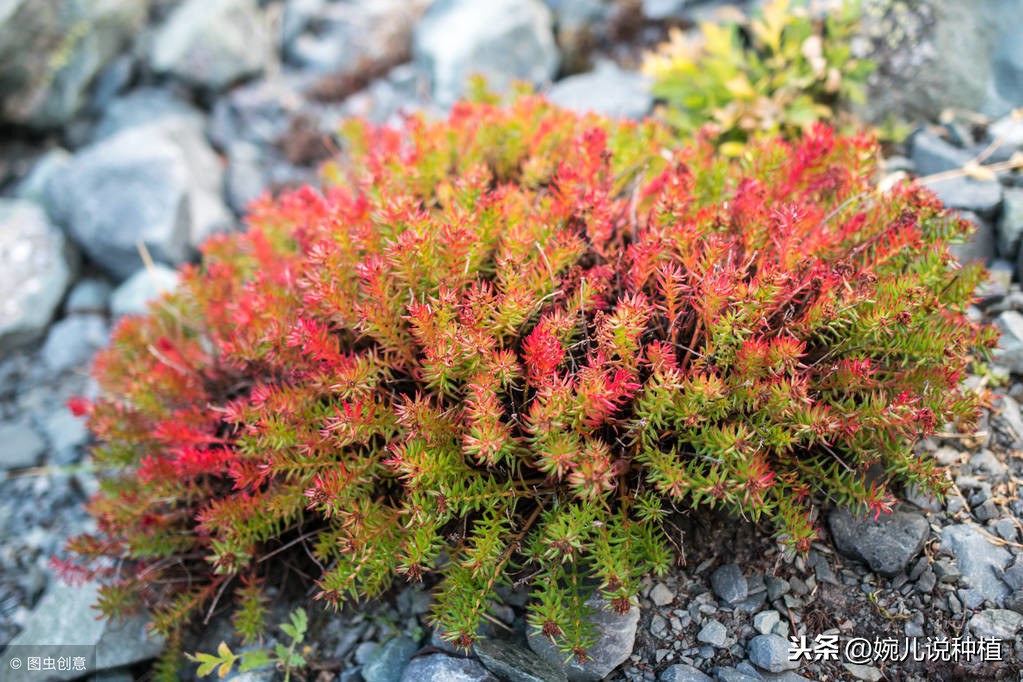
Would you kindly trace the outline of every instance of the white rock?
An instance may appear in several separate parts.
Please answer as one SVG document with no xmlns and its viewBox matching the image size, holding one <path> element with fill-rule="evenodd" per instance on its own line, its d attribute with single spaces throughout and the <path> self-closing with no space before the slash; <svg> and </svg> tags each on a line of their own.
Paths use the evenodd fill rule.
<svg viewBox="0 0 1023 682">
<path fill-rule="evenodd" d="M 0 201 L 0 353 L 15 346 L 35 341 L 42 336 L 71 281 L 78 260 L 60 230 L 50 223 L 42 209 L 36 203 L 25 200 L 4 200 Z"/>
<path fill-rule="evenodd" d="M 434 97 L 443 106 L 450 105 L 463 93 L 468 79 L 473 74 L 483 75 L 491 89 L 499 92 L 507 89 L 513 80 L 523 80 L 536 84 L 546 83 L 555 75 L 560 60 L 553 33 L 551 12 L 538 0 L 437 0 L 429 8 L 415 29 L 413 45 L 414 58 L 430 70 Z"/>
</svg>

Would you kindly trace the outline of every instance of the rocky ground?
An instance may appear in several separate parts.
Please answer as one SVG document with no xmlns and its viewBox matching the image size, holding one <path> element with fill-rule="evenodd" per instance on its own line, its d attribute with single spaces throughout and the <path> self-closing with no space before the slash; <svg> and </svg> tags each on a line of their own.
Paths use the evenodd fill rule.
<svg viewBox="0 0 1023 682">
<path fill-rule="evenodd" d="M 635 71 L 641 51 L 664 37 L 669 26 L 685 28 L 759 3 L 689 0 L 345 0 L 164 0 L 58 4 L 15 0 L 0 10 L 0 476 L 0 648 L 48 636 L 100 646 L 99 681 L 143 678 L 163 643 L 145 638 L 142 618 L 118 625 L 92 619 L 93 586 L 70 588 L 54 580 L 46 564 L 68 536 L 90 527 L 80 505 L 97 485 L 85 452 L 89 434 L 63 407 L 69 396 L 97 391 L 86 372 L 92 354 L 105 343 L 111 324 L 175 284 L 174 266 L 196 258 L 196 245 L 216 231 L 239 229 L 244 207 L 262 193 L 316 180 L 316 166 L 333 152 L 337 122 L 354 115 L 390 123 L 415 110 L 438 116 L 457 97 L 469 72 L 483 72 L 499 90 L 513 77 L 535 82 L 564 107 L 642 118 L 655 107 L 646 80 Z M 451 651 L 427 626 L 427 593 L 403 588 L 360 610 L 326 615 L 298 595 L 280 595 L 273 605 L 279 621 L 299 602 L 312 613 L 309 679 L 378 682 L 405 680 L 933 680 L 1020 679 L 1023 614 L 1023 504 L 1017 484 L 1023 474 L 1023 295 L 1018 284 L 1023 256 L 1023 177 L 1014 172 L 958 174 L 930 183 L 944 201 L 979 225 L 976 235 L 957 255 L 987 262 L 993 275 L 972 314 L 996 322 L 1005 334 L 996 364 L 967 383 L 998 395 L 974 434 L 947 433 L 918 444 L 920 454 L 949 465 L 954 491 L 943 503 L 910 490 L 896 513 L 875 522 L 821 509 L 823 536 L 806 558 L 786 557 L 765 531 L 738 520 L 699 514 L 674 517 L 681 560 L 671 574 L 646 582 L 638 608 L 623 617 L 597 616 L 602 637 L 589 664 L 567 666 L 543 641 L 524 636 L 523 594 L 503 590 L 485 641 L 468 657 Z M 1023 57 L 1011 18 L 1023 15 L 1021 3 L 976 3 L 870 0 L 868 29 L 856 47 L 881 59 L 869 118 L 895 113 L 932 122 L 891 153 L 887 170 L 925 176 L 959 169 L 982 153 L 984 163 L 1001 163 L 1023 149 L 1023 122 L 1007 117 L 1008 103 L 1023 103 Z M 209 651 L 230 634 L 225 614 L 217 613 L 191 649 Z M 788 661 L 791 636 L 805 639 L 810 660 Z M 999 641 L 980 653 L 965 650 L 965 637 Z M 233 676 L 238 681 L 275 679 L 271 671 Z M 949 105 L 990 115 L 939 115 Z"/>
</svg>

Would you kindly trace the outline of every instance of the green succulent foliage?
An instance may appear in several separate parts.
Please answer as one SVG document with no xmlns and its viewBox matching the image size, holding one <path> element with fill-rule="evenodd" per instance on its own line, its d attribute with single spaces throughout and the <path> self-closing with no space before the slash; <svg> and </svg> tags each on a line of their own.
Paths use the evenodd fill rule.
<svg viewBox="0 0 1023 682">
<path fill-rule="evenodd" d="M 862 103 L 867 78 L 875 67 L 872 61 L 854 58 L 850 43 L 859 25 L 861 9 L 859 0 L 846 0 L 840 10 L 820 18 L 789 0 L 775 0 L 764 6 L 760 14 L 745 23 L 703 24 L 694 38 L 675 30 L 670 39 L 646 58 L 644 70 L 655 78 L 654 94 L 665 101 L 663 117 L 685 135 L 712 124 L 724 152 L 740 153 L 743 141 L 756 136 L 782 134 L 791 138 L 819 120 L 841 120 L 843 110 L 849 103 Z"/>
<path fill-rule="evenodd" d="M 186 655 L 189 660 L 199 664 L 196 674 L 200 677 L 207 677 L 215 672 L 221 678 L 225 678 L 237 662 L 240 673 L 273 665 L 280 665 L 285 673 L 285 682 L 289 682 L 292 671 L 306 664 L 305 657 L 295 650 L 304 640 L 308 626 L 308 616 L 302 608 L 297 608 L 289 615 L 289 622 L 280 624 L 280 630 L 291 639 L 287 647 L 282 643 L 277 643 L 273 650 L 265 649 L 256 649 L 237 653 L 233 652 L 224 641 L 220 643 L 215 654 L 199 653 Z"/>
</svg>

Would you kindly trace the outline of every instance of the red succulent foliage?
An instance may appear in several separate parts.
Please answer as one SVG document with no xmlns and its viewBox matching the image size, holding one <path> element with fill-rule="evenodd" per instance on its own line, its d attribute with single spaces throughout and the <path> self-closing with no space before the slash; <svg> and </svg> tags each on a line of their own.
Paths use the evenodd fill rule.
<svg viewBox="0 0 1023 682">
<path fill-rule="evenodd" d="M 908 183 L 883 194 L 873 189 L 875 142 L 816 127 L 800 143 L 759 143 L 738 160 L 722 159 L 702 140 L 678 149 L 661 127 L 571 114 L 528 95 L 503 108 L 489 103 L 459 103 L 443 123 L 410 118 L 404 131 L 350 124 L 345 162 L 328 168 L 323 192 L 307 189 L 255 205 L 245 234 L 218 235 L 204 245 L 202 266 L 184 268 L 181 286 L 144 316 L 124 319 L 93 370 L 104 392 L 95 402 L 72 401 L 99 439 L 95 460 L 113 470 L 90 505 L 99 530 L 69 543 L 82 561 L 130 560 L 138 569 L 105 575 L 104 608 L 110 613 L 139 602 L 157 607 L 156 628 L 170 633 L 238 576 L 256 614 L 258 584 L 276 562 L 259 560 L 288 549 L 318 565 L 318 596 L 335 607 L 350 597 L 379 595 L 397 574 L 413 580 L 439 570 L 434 618 L 446 637 L 468 647 L 498 583 L 519 579 L 535 592 L 530 623 L 578 656 L 592 639 L 584 618 L 587 576 L 596 576 L 602 596 L 619 612 L 629 609 L 643 574 L 667 570 L 671 555 L 660 520 L 672 504 L 722 506 L 753 519 L 768 519 L 787 546 L 804 551 L 815 536 L 812 508 L 824 498 L 880 513 L 890 509 L 889 479 L 940 488 L 941 473 L 910 450 L 913 438 L 948 422 L 973 419 L 980 397 L 958 387 L 964 369 L 995 337 L 964 314 L 982 271 L 956 267 L 946 247 L 968 230 L 928 192 Z M 865 472 L 872 464 L 884 474 L 868 483 Z"/>
</svg>

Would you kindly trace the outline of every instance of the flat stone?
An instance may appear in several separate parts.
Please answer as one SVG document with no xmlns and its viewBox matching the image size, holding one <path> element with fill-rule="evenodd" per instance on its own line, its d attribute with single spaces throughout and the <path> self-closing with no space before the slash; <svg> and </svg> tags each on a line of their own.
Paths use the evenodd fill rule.
<svg viewBox="0 0 1023 682">
<path fill-rule="evenodd" d="M 790 645 L 787 640 L 777 635 L 771 634 L 765 635 L 761 634 L 752 638 L 747 646 L 747 650 L 750 661 L 760 668 L 769 672 L 778 673 L 798 667 L 798 661 L 790 661 Z"/>
<path fill-rule="evenodd" d="M 975 637 L 979 638 L 1012 639 L 1023 625 L 1023 614 L 1007 609 L 987 609 L 976 614 L 970 619 L 968 627 Z"/>
<path fill-rule="evenodd" d="M 929 530 L 928 522 L 919 514 L 900 512 L 880 515 L 877 520 L 870 518 L 857 519 L 845 508 L 837 508 L 828 516 L 829 527 L 838 550 L 847 556 L 864 562 L 880 575 L 893 576 L 905 570 L 910 561 L 921 551 Z"/>
<path fill-rule="evenodd" d="M 565 671 L 560 667 L 556 667 L 538 656 L 532 651 L 503 640 L 488 638 L 477 641 L 473 646 L 473 652 L 487 669 L 508 682 L 566 682 L 568 678 Z"/>
<path fill-rule="evenodd" d="M 419 648 L 418 643 L 407 637 L 401 636 L 389 639 L 383 642 L 376 648 L 362 667 L 361 675 L 366 682 L 400 682 L 404 672 L 410 661 L 412 656 Z"/>
<path fill-rule="evenodd" d="M 698 669 L 692 666 L 684 664 L 675 664 L 665 669 L 658 678 L 660 682 L 713 682 L 712 678 L 702 672 Z"/>
<path fill-rule="evenodd" d="M 114 319 L 131 314 L 143 314 L 147 312 L 149 304 L 164 293 L 173 291 L 177 286 L 179 279 L 178 274 L 175 270 L 156 263 L 153 268 L 143 268 L 139 270 L 130 277 L 115 290 L 111 297 L 111 312 Z"/>
<path fill-rule="evenodd" d="M 187 0 L 176 6 L 168 19 L 155 33 L 149 58 L 150 67 L 157 73 L 170 74 L 200 88 L 216 91 L 262 72 L 271 55 L 272 47 L 264 16 L 255 0 Z"/>
<path fill-rule="evenodd" d="M 553 666 L 564 670 L 569 680 L 573 682 L 595 682 L 602 679 L 627 659 L 632 652 L 640 614 L 637 606 L 633 605 L 627 613 L 618 615 L 605 600 L 596 595 L 587 600 L 586 605 L 595 612 L 589 618 L 598 640 L 588 653 L 590 657 L 585 663 L 579 663 L 573 659 L 564 664 L 564 656 L 551 641 L 539 634 L 530 634 L 528 641 L 529 647 L 540 657 Z"/>
<path fill-rule="evenodd" d="M 727 638 L 727 630 L 724 625 L 715 620 L 708 620 L 697 634 L 697 640 L 718 648 L 723 647 Z"/>
<path fill-rule="evenodd" d="M 740 567 L 734 564 L 725 564 L 716 569 L 712 574 L 710 580 L 714 593 L 719 597 L 730 604 L 736 604 L 746 599 L 748 595 L 748 584 Z"/>
<path fill-rule="evenodd" d="M 490 87 L 499 92 L 507 90 L 513 80 L 520 79 L 536 84 L 548 82 L 556 73 L 560 60 L 554 37 L 552 13 L 540 0 L 436 0 L 428 9 L 414 30 L 413 57 L 430 72 L 434 97 L 443 106 L 450 105 L 463 93 L 470 74 L 482 74 Z"/>
<path fill-rule="evenodd" d="M 16 197 L 33 201 L 41 205 L 45 204 L 46 189 L 49 179 L 57 169 L 64 167 L 73 156 L 66 150 L 57 146 L 43 154 L 34 164 L 31 171 L 19 182 L 15 191 Z"/>
<path fill-rule="evenodd" d="M 400 682 L 498 682 L 497 678 L 492 675 L 479 663 L 470 659 L 453 657 L 443 654 L 433 654 L 412 659 L 403 672 Z"/>
<path fill-rule="evenodd" d="M 39 463 L 45 451 L 45 443 L 25 419 L 12 422 L 0 422 L 0 441 L 3 445 L 0 449 L 0 469 L 5 470 L 21 469 L 35 466 Z"/>
<path fill-rule="evenodd" d="M 42 337 L 72 279 L 78 263 L 76 255 L 59 229 L 50 223 L 42 209 L 36 203 L 26 200 L 14 200 L 0 199 L 0 354 L 15 347 L 32 343 Z"/>
<path fill-rule="evenodd" d="M 46 653 L 58 659 L 60 646 L 96 646 L 96 672 L 130 665 L 156 657 L 164 650 L 165 643 L 161 638 L 152 636 L 147 632 L 145 616 L 136 616 L 117 622 L 97 618 L 96 611 L 91 607 L 97 602 L 99 585 L 92 582 L 74 588 L 56 580 L 33 610 L 22 632 L 11 642 L 11 646 L 32 645 L 53 645 Z M 5 672 L 4 682 L 33 682 L 39 679 L 38 673 L 22 669 L 16 672 L 10 668 L 10 653 L 0 657 L 0 665 Z M 79 677 L 78 673 L 57 671 L 50 679 L 67 680 Z"/>
<path fill-rule="evenodd" d="M 981 600 L 986 599 L 997 604 L 1009 594 L 1009 587 L 998 577 L 1012 558 L 1008 551 L 990 543 L 977 526 L 971 523 L 943 527 L 941 549 L 953 554 L 956 564 L 970 588 Z"/>
</svg>

